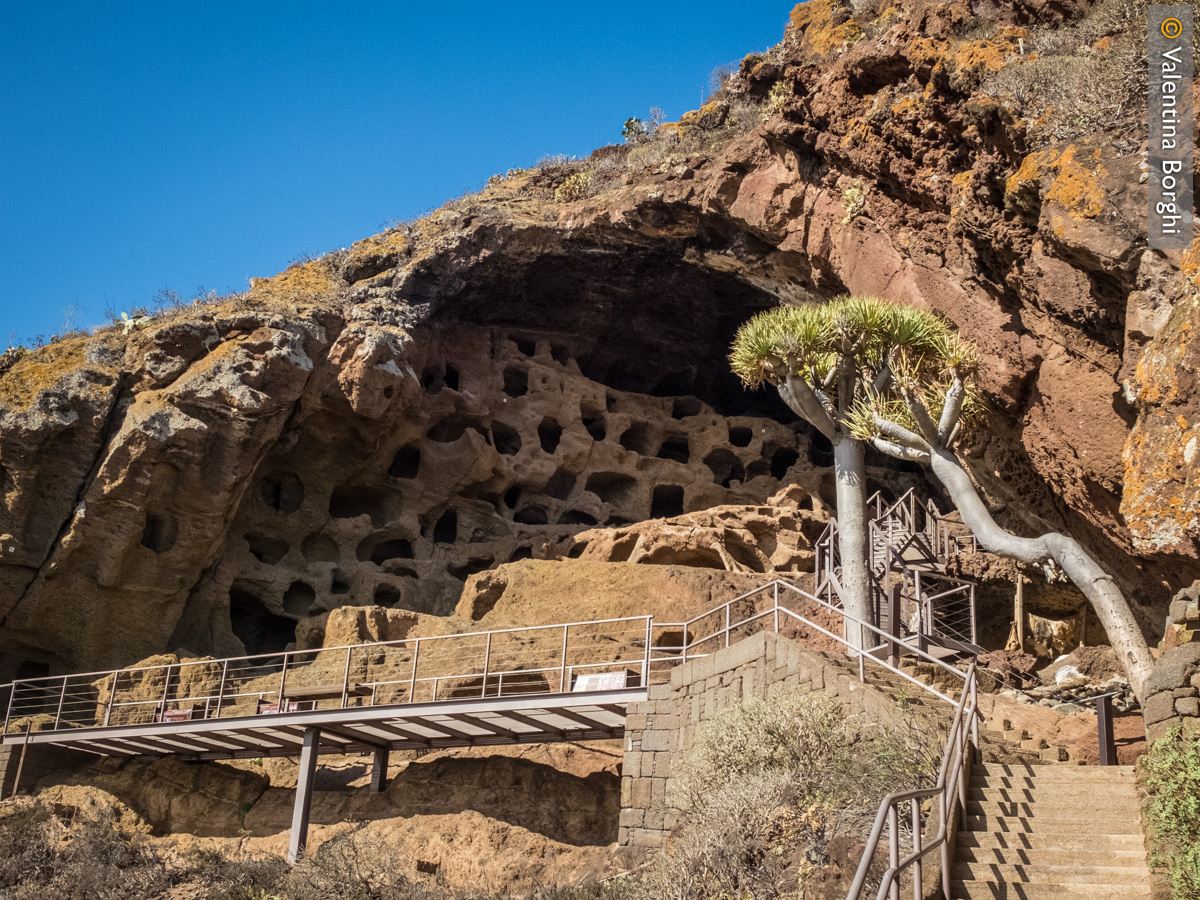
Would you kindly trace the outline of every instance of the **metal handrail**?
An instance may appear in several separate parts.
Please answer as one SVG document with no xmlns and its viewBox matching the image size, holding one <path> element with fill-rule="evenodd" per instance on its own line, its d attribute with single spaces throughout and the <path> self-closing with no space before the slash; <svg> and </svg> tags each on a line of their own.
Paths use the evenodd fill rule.
<svg viewBox="0 0 1200 900">
<path fill-rule="evenodd" d="M 913 869 L 913 897 L 924 897 L 920 860 L 934 849 L 941 848 L 942 885 L 945 896 L 950 897 L 950 842 L 953 832 L 950 822 L 953 798 L 957 797 L 960 815 L 965 813 L 965 776 L 970 756 L 966 753 L 968 745 L 978 753 L 978 702 L 975 664 L 973 660 L 966 673 L 963 693 L 956 705 L 955 715 L 945 743 L 937 782 L 933 787 L 892 793 L 882 800 L 854 880 L 847 895 L 847 900 L 860 900 L 870 867 L 878 848 L 885 824 L 889 827 L 889 867 L 883 875 L 876 900 L 899 900 L 899 878 L 904 869 Z M 899 806 L 904 803 L 911 803 L 913 851 L 903 858 L 899 858 Z M 932 841 L 922 841 L 921 801 L 934 798 L 938 800 L 939 828 Z M 967 727 L 968 720 L 970 724 L 969 738 Z"/>
</svg>

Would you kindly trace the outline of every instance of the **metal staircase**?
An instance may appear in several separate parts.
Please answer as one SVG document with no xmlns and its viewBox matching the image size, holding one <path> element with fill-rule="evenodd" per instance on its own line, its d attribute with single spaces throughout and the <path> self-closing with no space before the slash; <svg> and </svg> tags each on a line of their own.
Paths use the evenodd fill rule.
<svg viewBox="0 0 1200 900">
<path fill-rule="evenodd" d="M 954 555 L 977 550 L 976 539 L 960 524 L 942 516 L 931 501 L 921 504 L 912 488 L 890 505 L 878 491 L 866 503 L 872 515 L 868 522 L 868 561 L 872 591 L 872 624 L 900 637 L 904 645 L 940 656 L 973 655 L 984 651 L 977 643 L 975 620 L 975 583 L 947 575 L 947 564 Z M 841 573 L 837 520 L 833 517 L 815 546 L 817 582 L 835 586 Z M 827 598 L 838 604 L 833 592 Z"/>
</svg>

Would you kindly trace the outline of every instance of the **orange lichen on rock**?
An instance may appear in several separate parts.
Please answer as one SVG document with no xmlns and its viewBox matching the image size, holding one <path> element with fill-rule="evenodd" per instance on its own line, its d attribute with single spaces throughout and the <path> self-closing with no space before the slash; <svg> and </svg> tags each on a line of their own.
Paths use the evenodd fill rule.
<svg viewBox="0 0 1200 900">
<path fill-rule="evenodd" d="M 841 8 L 831 0 L 809 0 L 796 6 L 790 14 L 790 21 L 793 28 L 802 34 L 805 42 L 813 52 L 822 54 L 841 50 L 858 39 L 862 33 L 857 23 Z"/>
<path fill-rule="evenodd" d="M 1053 179 L 1044 195 L 1044 199 L 1061 207 L 1074 219 L 1094 218 L 1104 210 L 1105 193 L 1101 180 L 1109 174 L 1100 160 L 1091 169 L 1076 161 L 1077 147 L 1072 144 L 1061 150 L 1054 147 L 1032 153 L 1024 159 L 1018 171 L 1006 181 L 1006 202 L 1014 208 L 1027 208 L 1041 192 L 1043 180 L 1053 175 Z"/>
<path fill-rule="evenodd" d="M 16 362 L 0 379 L 0 404 L 10 408 L 24 409 L 29 407 L 41 392 L 55 386 L 65 377 L 77 374 L 87 367 L 86 351 L 89 344 L 97 339 L 92 337 L 80 336 L 67 338 L 29 352 Z"/>
<path fill-rule="evenodd" d="M 292 266 L 272 278 L 252 279 L 247 299 L 251 301 L 268 301 L 272 303 L 287 303 L 307 305 L 336 295 L 343 283 L 330 259 L 322 258 Z"/>
</svg>

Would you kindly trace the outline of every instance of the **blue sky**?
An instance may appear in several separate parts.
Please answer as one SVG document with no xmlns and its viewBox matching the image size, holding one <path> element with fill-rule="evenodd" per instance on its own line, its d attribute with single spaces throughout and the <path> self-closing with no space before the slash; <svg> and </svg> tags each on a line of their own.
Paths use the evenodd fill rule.
<svg viewBox="0 0 1200 900">
<path fill-rule="evenodd" d="M 619 139 L 622 121 L 659 105 L 671 119 L 698 105 L 712 68 L 780 41 L 791 2 L 420 4 L 396 3 L 95 3 L 5 4 L 0 42 L 0 345 L 58 331 L 73 306 L 75 327 L 102 323 L 106 313 L 150 304 L 156 292 L 167 287 L 189 297 L 201 286 L 223 292 L 246 288 L 248 278 L 273 274 L 301 255 L 328 252 L 481 186 L 489 175 L 557 153 L 580 155 Z"/>
</svg>

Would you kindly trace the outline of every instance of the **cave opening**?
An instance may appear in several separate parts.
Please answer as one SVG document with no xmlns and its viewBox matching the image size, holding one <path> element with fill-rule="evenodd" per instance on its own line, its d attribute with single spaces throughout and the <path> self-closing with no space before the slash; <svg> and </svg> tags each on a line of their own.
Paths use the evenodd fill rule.
<svg viewBox="0 0 1200 900">
<path fill-rule="evenodd" d="M 530 338 L 512 336 L 511 339 L 519 351 L 526 357 L 532 357 L 536 355 L 536 341 Z"/>
<path fill-rule="evenodd" d="M 496 450 L 503 455 L 515 455 L 519 453 L 522 447 L 522 440 L 517 430 L 501 422 L 492 422 L 493 443 Z"/>
<path fill-rule="evenodd" d="M 447 509 L 436 522 L 433 532 L 433 543 L 455 543 L 458 538 L 458 520 L 457 511 L 453 509 Z"/>
<path fill-rule="evenodd" d="M 672 435 L 665 438 L 659 449 L 657 456 L 660 459 L 670 460 L 685 464 L 690 461 L 690 445 L 687 437 L 682 435 Z"/>
<path fill-rule="evenodd" d="M 736 426 L 730 426 L 729 431 L 729 439 L 731 444 L 736 447 L 746 447 L 752 442 L 753 436 L 753 431 L 750 427 Z"/>
<path fill-rule="evenodd" d="M 809 436 L 807 456 L 811 465 L 824 468 L 832 466 L 834 462 L 834 454 L 832 442 L 822 433 L 814 429 Z"/>
<path fill-rule="evenodd" d="M 303 485 L 298 477 L 290 473 L 282 473 L 278 475 L 265 477 L 260 484 L 260 494 L 263 501 L 268 507 L 285 515 L 291 514 L 299 509 L 303 503 L 304 495 Z"/>
<path fill-rule="evenodd" d="M 738 456 L 726 448 L 716 448 L 705 457 L 704 464 L 712 471 L 714 482 L 729 489 L 734 481 L 741 483 L 746 481 L 746 473 L 744 465 Z"/>
<path fill-rule="evenodd" d="M 329 503 L 329 514 L 334 518 L 347 519 L 368 515 L 374 524 L 379 525 L 386 521 L 387 516 L 384 500 L 376 489 L 363 486 L 341 485 L 332 492 Z"/>
<path fill-rule="evenodd" d="M 415 446 L 406 446 L 397 451 L 389 468 L 389 475 L 394 478 L 409 479 L 414 479 L 418 476 L 421 458 L 420 448 Z"/>
<path fill-rule="evenodd" d="M 543 507 L 535 505 L 531 505 L 523 508 L 516 513 L 513 518 L 514 522 L 521 524 L 532 525 L 544 525 L 548 524 L 548 513 Z"/>
<path fill-rule="evenodd" d="M 176 522 L 172 516 L 147 513 L 140 544 L 158 554 L 168 551 L 174 546 L 178 532 Z"/>
<path fill-rule="evenodd" d="M 373 598 L 374 605 L 389 608 L 395 608 L 402 602 L 402 592 L 394 586 L 389 584 L 381 584 L 376 587 Z"/>
<path fill-rule="evenodd" d="M 360 544 L 356 554 L 359 561 L 369 561 L 380 567 L 392 559 L 414 559 L 412 543 L 406 539 L 394 538 L 379 540 L 375 538 L 368 538 Z"/>
<path fill-rule="evenodd" d="M 544 417 L 537 430 L 541 447 L 544 453 L 552 454 L 557 450 L 563 431 L 563 427 L 550 417 Z"/>
<path fill-rule="evenodd" d="M 599 442 L 604 441 L 607 435 L 606 423 L 603 415 L 599 412 L 583 412 L 581 409 L 582 415 L 582 422 L 590 437 L 595 441 Z"/>
<path fill-rule="evenodd" d="M 301 552 L 307 562 L 336 562 L 339 557 L 339 549 L 337 543 L 328 535 L 317 533 L 308 536 L 302 543 Z"/>
<path fill-rule="evenodd" d="M 771 457 L 770 470 L 772 477 L 778 481 L 782 481 L 786 478 L 788 471 L 799 461 L 799 453 L 791 448 L 782 447 L 775 450 Z"/>
<path fill-rule="evenodd" d="M 514 367 L 507 367 L 503 373 L 503 390 L 509 397 L 518 398 L 525 395 L 528 391 L 528 374 L 526 370 Z"/>
<path fill-rule="evenodd" d="M 564 513 L 559 517 L 558 524 L 565 525 L 578 525 L 595 526 L 599 523 L 596 518 L 590 514 L 581 510 L 573 509 Z"/>
<path fill-rule="evenodd" d="M 229 592 L 230 625 L 234 635 L 242 642 L 248 655 L 282 652 L 295 641 L 296 620 L 272 613 L 260 598 L 245 588 L 234 585 Z"/>
<path fill-rule="evenodd" d="M 349 577 L 339 569 L 335 569 L 331 577 L 330 591 L 331 595 L 339 596 L 349 594 L 351 590 L 351 585 Z"/>
<path fill-rule="evenodd" d="M 574 489 L 577 480 L 575 475 L 560 469 L 552 475 L 543 488 L 543 493 L 553 499 L 562 501 L 568 499 Z"/>
<path fill-rule="evenodd" d="M 622 506 L 631 502 L 636 489 L 637 483 L 633 477 L 622 473 L 612 472 L 596 472 L 589 476 L 585 484 L 585 490 L 595 495 L 602 501 L 614 506 Z"/>
<path fill-rule="evenodd" d="M 515 509 L 521 495 L 521 490 L 519 485 L 513 485 L 505 491 L 502 498 L 505 506 L 510 509 Z"/>
<path fill-rule="evenodd" d="M 276 565 L 289 552 L 289 544 L 284 540 L 266 535 L 252 533 L 245 536 L 249 551 L 258 561 L 268 565 Z"/>
<path fill-rule="evenodd" d="M 644 423 L 634 422 L 621 435 L 619 442 L 625 448 L 641 455 L 652 455 L 652 442 L 649 427 Z"/>
<path fill-rule="evenodd" d="M 494 563 L 494 559 L 492 556 L 469 558 L 463 563 L 456 565 L 450 565 L 447 570 L 451 576 L 464 581 L 470 576 L 491 568 Z"/>
<path fill-rule="evenodd" d="M 684 488 L 676 485 L 659 485 L 654 488 L 652 495 L 650 518 L 669 518 L 682 515 L 684 511 Z"/>
<path fill-rule="evenodd" d="M 309 585 L 302 581 L 293 581 L 283 595 L 283 607 L 285 612 L 296 618 L 301 618 L 307 616 L 315 600 L 315 590 Z"/>
</svg>

